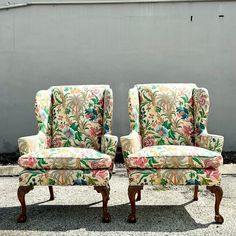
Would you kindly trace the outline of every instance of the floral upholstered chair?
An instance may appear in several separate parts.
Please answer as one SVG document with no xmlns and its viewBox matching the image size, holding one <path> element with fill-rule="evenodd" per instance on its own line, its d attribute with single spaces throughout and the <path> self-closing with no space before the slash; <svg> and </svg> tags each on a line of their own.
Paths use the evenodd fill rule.
<svg viewBox="0 0 236 236">
<path fill-rule="evenodd" d="M 221 179 L 220 167 L 223 161 L 221 154 L 224 139 L 222 136 L 207 134 L 207 123 L 209 108 L 209 100 L 208 91 L 203 88 L 199 88 L 194 84 L 140 84 L 129 90 L 129 98 L 128 107 L 131 133 L 127 136 L 121 137 L 121 144 L 129 179 L 129 185 L 128 192 L 131 205 L 131 213 L 129 216 L 128 221 L 133 223 L 136 222 L 135 196 L 137 193 L 137 200 L 141 200 L 141 190 L 144 185 L 194 185 L 194 200 L 198 200 L 198 185 L 205 185 L 216 196 L 215 209 L 215 219 L 217 223 L 223 223 L 223 218 L 219 212 L 219 207 L 223 193 L 221 187 L 219 186 Z"/>
<path fill-rule="evenodd" d="M 109 181 L 117 146 L 118 138 L 111 135 L 113 103 L 113 98 L 112 91 L 108 85 L 88 85 L 86 86 L 56 86 L 49 89 L 37 92 L 35 100 L 35 112 L 39 131 L 37 135 L 33 136 L 19 138 L 18 142 L 20 151 L 22 155 L 18 161 L 19 165 L 24 168 L 19 177 L 19 181 L 18 198 L 21 204 L 21 212 L 18 218 L 18 222 L 24 222 L 26 219 L 25 194 L 32 190 L 34 186 L 49 186 L 50 195 L 50 199 L 54 200 L 53 190 L 52 186 L 56 185 L 60 186 L 79 185 L 93 185 L 96 191 L 101 193 L 103 198 L 103 222 L 110 222 L 110 216 L 107 209 L 107 205 L 109 198 Z"/>
</svg>

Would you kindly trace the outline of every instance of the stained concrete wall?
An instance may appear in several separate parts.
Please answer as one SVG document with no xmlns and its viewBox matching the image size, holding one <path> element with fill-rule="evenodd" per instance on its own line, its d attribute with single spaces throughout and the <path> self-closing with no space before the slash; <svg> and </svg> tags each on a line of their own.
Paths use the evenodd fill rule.
<svg viewBox="0 0 236 236">
<path fill-rule="evenodd" d="M 235 126 L 236 96 L 236 2 L 214 2 L 194 3 L 156 3 L 134 4 L 111 4 L 43 6 L 32 6 L 0 11 L 0 152 L 10 152 L 16 150 L 18 137 L 36 133 L 36 124 L 33 113 L 34 94 L 40 89 L 47 89 L 50 85 L 73 84 L 110 84 L 114 92 L 114 124 L 113 133 L 119 136 L 128 133 L 127 96 L 128 89 L 136 83 L 167 82 L 193 82 L 208 89 L 211 97 L 211 109 L 208 129 L 212 133 L 225 135 L 225 150 L 236 150 L 236 130 Z M 221 13 L 225 17 L 218 17 Z"/>
</svg>

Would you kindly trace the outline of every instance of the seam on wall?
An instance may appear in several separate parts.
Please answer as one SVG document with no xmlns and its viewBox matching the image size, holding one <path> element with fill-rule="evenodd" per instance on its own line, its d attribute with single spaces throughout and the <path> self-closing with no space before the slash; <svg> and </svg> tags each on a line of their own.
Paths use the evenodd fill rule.
<svg viewBox="0 0 236 236">
<path fill-rule="evenodd" d="M 81 5 L 100 4 L 134 4 L 153 3 L 184 3 L 203 2 L 232 2 L 236 1 L 236 0 L 86 0 L 82 1 L 49 1 L 34 2 L 14 3 L 9 3 L 5 5 L 0 6 L 0 10 L 8 10 L 8 9 L 24 7 L 30 6 L 49 5 Z"/>
</svg>

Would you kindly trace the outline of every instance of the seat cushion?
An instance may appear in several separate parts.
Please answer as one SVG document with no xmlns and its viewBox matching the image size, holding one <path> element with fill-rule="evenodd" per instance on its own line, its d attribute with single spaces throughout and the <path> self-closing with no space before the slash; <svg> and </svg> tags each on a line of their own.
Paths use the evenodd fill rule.
<svg viewBox="0 0 236 236">
<path fill-rule="evenodd" d="M 126 165 L 128 168 L 155 169 L 159 168 L 164 169 L 172 168 L 181 169 L 197 168 L 204 169 L 209 168 L 216 169 L 223 163 L 223 159 L 220 153 L 215 152 L 205 149 L 198 147 L 192 146 L 170 145 L 162 145 L 158 146 L 154 146 L 146 147 L 142 149 L 135 153 L 129 155 L 126 159 Z"/>
<path fill-rule="evenodd" d="M 29 153 L 20 157 L 18 163 L 21 167 L 29 169 L 43 169 L 47 170 L 54 169 L 72 170 L 85 169 L 106 169 L 110 167 L 112 163 L 111 157 L 110 156 L 100 152 L 93 149 L 81 148 L 77 148 L 69 147 L 65 148 L 57 148 L 45 149 L 38 151 Z"/>
</svg>

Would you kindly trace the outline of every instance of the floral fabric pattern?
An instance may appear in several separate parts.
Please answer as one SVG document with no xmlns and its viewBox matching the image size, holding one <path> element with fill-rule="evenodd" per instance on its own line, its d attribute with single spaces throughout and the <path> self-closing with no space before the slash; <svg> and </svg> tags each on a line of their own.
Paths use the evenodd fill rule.
<svg viewBox="0 0 236 236">
<path fill-rule="evenodd" d="M 52 126 L 51 107 L 52 103 L 51 98 L 51 90 L 49 89 L 47 90 L 41 90 L 36 93 L 35 100 L 35 111 L 36 121 L 37 121 L 40 139 L 39 140 L 44 148 L 50 148 L 51 146 L 51 124 Z"/>
<path fill-rule="evenodd" d="M 137 85 L 139 93 L 140 109 L 140 125 L 141 129 L 140 133 L 142 137 L 142 143 L 144 147 L 158 145 L 193 145 L 194 132 L 194 128 L 193 124 L 194 114 L 192 92 L 196 85 L 192 84 L 148 84 L 146 85 Z"/>
<path fill-rule="evenodd" d="M 26 169 L 20 175 L 20 185 L 99 185 L 103 186 L 107 184 L 109 179 L 109 172 L 112 167 L 112 161 L 115 156 L 118 140 L 116 136 L 111 135 L 113 104 L 113 98 L 112 91 L 108 85 L 85 85 L 81 86 L 56 86 L 46 90 L 42 90 L 37 93 L 35 99 L 35 113 L 38 125 L 39 131 L 38 135 L 19 138 L 18 142 L 20 151 L 22 155 L 19 159 L 19 164 Z"/>
<path fill-rule="evenodd" d="M 135 168 L 148 169 L 169 169 L 167 168 L 174 169 L 192 169 L 190 168 L 196 169 L 209 168 L 216 169 L 223 164 L 223 158 L 219 153 L 211 151 L 206 149 L 200 148 L 194 146 L 167 145 L 159 146 L 146 147 L 137 152 L 130 155 L 125 160 L 127 168 L 132 168 L 137 169 Z"/>
<path fill-rule="evenodd" d="M 121 142 L 122 150 L 131 185 L 156 184 L 167 184 L 176 185 L 180 184 L 207 185 L 216 185 L 220 183 L 221 175 L 219 170 L 222 163 L 223 159 L 220 153 L 223 147 L 224 137 L 216 135 L 211 135 L 207 133 L 207 123 L 209 108 L 209 99 L 208 90 L 201 88 L 197 88 L 196 84 L 140 84 L 129 90 L 129 100 L 128 104 L 130 124 L 131 131 L 130 135 L 121 137 Z"/>
<path fill-rule="evenodd" d="M 130 134 L 130 135 L 120 137 L 121 147 L 122 145 L 122 151 L 124 159 L 125 159 L 132 153 L 134 153 L 138 151 L 142 148 L 142 144 L 141 137 L 136 131 L 132 131 Z"/>
<path fill-rule="evenodd" d="M 56 185 L 60 186 L 77 185 L 87 185 L 100 186 L 104 186 L 108 185 L 108 183 L 110 175 L 108 170 L 25 170 L 20 173 L 19 180 L 20 187 L 21 186 L 30 186 L 28 185 L 34 186 L 38 185 L 39 186 L 49 186 Z"/>
<path fill-rule="evenodd" d="M 68 148 L 60 148 L 44 149 L 24 155 L 19 158 L 18 163 L 21 167 L 28 169 L 43 169 L 47 170 L 52 169 L 69 169 L 73 170 L 82 169 L 106 169 L 111 167 L 112 162 L 111 157 L 105 154 L 98 151 L 92 149 L 67 147 Z"/>
<path fill-rule="evenodd" d="M 45 147 L 42 144 L 45 136 L 43 136 L 40 140 L 40 136 L 39 134 L 37 135 L 30 136 L 24 137 L 22 137 L 18 139 L 18 143 L 20 154 L 23 155 L 29 153 L 33 151 L 39 150 L 40 149 Z"/>
<path fill-rule="evenodd" d="M 98 87 L 82 86 L 65 86 L 59 87 L 52 87 L 52 105 L 53 103 L 52 111 L 53 115 L 52 140 L 52 147 L 70 147 L 93 148 L 97 150 L 100 150 L 101 137 L 103 133 L 103 119 L 104 97 L 105 87 L 103 86 Z"/>
<path fill-rule="evenodd" d="M 219 185 L 221 181 L 221 174 L 219 169 L 150 169 L 144 170 L 132 169 L 128 169 L 129 180 L 129 184 L 134 186 L 137 185 L 164 185 L 162 186 L 171 185 L 209 185 L 207 186 L 215 185 Z"/>
<path fill-rule="evenodd" d="M 139 115 L 139 97 L 138 90 L 135 86 L 134 88 L 130 89 L 128 95 L 128 110 L 129 114 L 130 128 L 131 132 L 133 130 L 137 132 L 138 133 L 140 132 Z"/>
<path fill-rule="evenodd" d="M 113 93 L 111 89 L 110 88 L 106 88 L 104 96 L 104 106 L 103 123 L 103 133 L 106 134 L 111 134 L 112 130 L 112 126 L 113 108 Z"/>
<path fill-rule="evenodd" d="M 210 106 L 209 95 L 207 89 L 201 88 L 196 88 L 194 89 L 193 90 L 194 108 L 194 113 L 195 113 L 194 117 L 195 131 L 195 142 L 197 142 L 200 134 L 206 132 L 208 119 L 209 107 Z"/>
<path fill-rule="evenodd" d="M 108 134 L 106 134 L 102 136 L 101 147 L 101 151 L 108 155 L 113 159 L 115 158 L 116 152 L 118 142 L 118 138 L 119 137 Z"/>
<path fill-rule="evenodd" d="M 221 153 L 223 149 L 224 139 L 224 137 L 219 135 L 203 134 L 201 134 L 196 141 L 196 146 L 198 146 L 204 148 Z"/>
</svg>

